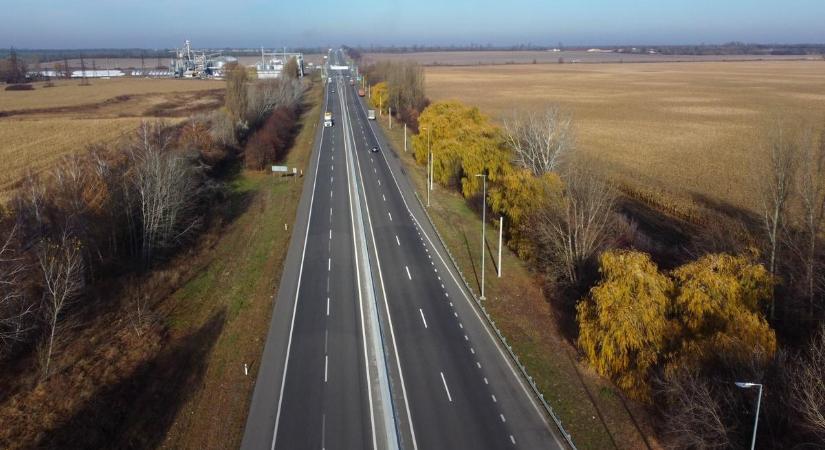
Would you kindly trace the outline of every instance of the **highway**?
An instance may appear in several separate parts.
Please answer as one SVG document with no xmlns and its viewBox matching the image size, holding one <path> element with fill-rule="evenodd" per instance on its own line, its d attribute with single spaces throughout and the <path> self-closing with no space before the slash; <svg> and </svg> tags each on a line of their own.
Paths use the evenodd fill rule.
<svg viewBox="0 0 825 450">
<path fill-rule="evenodd" d="M 337 449 L 378 448 L 441 449 L 563 448 L 557 431 L 536 403 L 473 303 L 432 230 L 399 161 L 375 123 L 368 120 L 363 102 L 345 80 L 355 74 L 344 69 L 327 85 L 326 102 L 336 121 L 335 127 L 320 128 L 299 211 L 256 384 L 242 448 Z M 329 59 L 340 64 L 344 56 L 336 50 Z"/>
<path fill-rule="evenodd" d="M 314 449 L 327 448 L 371 448 L 371 427 L 360 316 L 353 237 L 343 139 L 340 127 L 323 127 L 319 120 L 316 151 L 308 174 L 299 213 L 309 214 L 302 234 L 296 226 L 292 240 L 301 242 L 302 248 L 290 248 L 273 319 L 279 331 L 277 340 L 271 332 L 266 347 L 244 440 L 244 448 Z M 341 111 L 334 85 L 329 84 L 325 94 L 326 110 L 340 118 Z M 286 281 L 298 278 L 294 287 Z"/>
</svg>

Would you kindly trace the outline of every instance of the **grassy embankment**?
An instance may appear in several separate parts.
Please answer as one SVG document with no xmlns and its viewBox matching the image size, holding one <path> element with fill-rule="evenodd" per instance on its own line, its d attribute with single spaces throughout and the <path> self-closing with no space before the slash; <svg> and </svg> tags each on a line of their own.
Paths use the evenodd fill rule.
<svg viewBox="0 0 825 450">
<path fill-rule="evenodd" d="M 223 314 L 223 327 L 210 352 L 204 355 L 205 373 L 202 381 L 188 401 L 179 409 L 164 443 L 165 448 L 239 448 L 252 391 L 285 258 L 304 178 L 277 177 L 267 173 L 242 172 L 232 186 L 232 191 L 244 201 L 237 207 L 245 209 L 216 244 L 208 264 L 166 302 L 172 334 L 184 336 L 195 332 L 219 313 Z M 316 85 L 308 95 L 310 103 L 301 120 L 302 129 L 283 164 L 306 170 L 311 154 L 322 95 L 321 83 Z M 249 374 L 244 376 L 244 364 L 249 366 Z"/>
<path fill-rule="evenodd" d="M 502 278 L 495 277 L 495 259 L 492 254 L 497 250 L 497 231 L 492 224 L 488 224 L 488 257 L 486 267 L 486 307 L 505 336 L 571 434 L 577 447 L 583 449 L 602 449 L 613 448 L 632 449 L 645 448 L 645 443 L 633 421 L 645 416 L 639 405 L 624 404 L 613 386 L 590 371 L 586 365 L 578 362 L 575 348 L 562 337 L 552 311 L 543 294 L 539 277 L 530 271 L 516 255 L 505 248 L 502 258 Z M 461 195 L 437 186 L 431 197 L 430 215 L 473 290 L 478 294 L 480 283 L 480 262 L 481 219 L 468 205 Z M 401 159 L 419 195 L 425 193 L 426 171 L 413 158 L 410 144 L 408 154 L 403 152 L 403 125 L 396 123 L 390 132 L 385 115 L 380 122 Z M 645 433 L 650 436 L 653 432 L 644 424 Z M 629 415 L 627 407 L 634 413 Z"/>
</svg>

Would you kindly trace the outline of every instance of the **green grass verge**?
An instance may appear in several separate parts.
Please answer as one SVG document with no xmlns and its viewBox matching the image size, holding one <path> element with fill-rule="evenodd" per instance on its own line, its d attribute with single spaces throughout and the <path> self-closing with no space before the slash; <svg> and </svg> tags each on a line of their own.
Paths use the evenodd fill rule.
<svg viewBox="0 0 825 450">
<path fill-rule="evenodd" d="M 203 380 L 177 414 L 163 446 L 174 448 L 239 448 L 242 437 L 252 391 L 279 283 L 304 180 L 300 178 L 274 176 L 268 173 L 242 171 L 230 185 L 232 203 L 230 209 L 241 213 L 226 228 L 205 257 L 202 268 L 164 303 L 168 313 L 168 322 L 173 335 L 188 335 L 219 313 L 223 314 L 223 326 L 214 346 L 207 355 L 206 369 Z M 308 94 L 309 107 L 301 119 L 302 128 L 283 165 L 307 170 L 323 96 L 322 84 L 316 83 Z M 250 369 L 248 375 L 244 375 L 244 364 Z"/>
</svg>

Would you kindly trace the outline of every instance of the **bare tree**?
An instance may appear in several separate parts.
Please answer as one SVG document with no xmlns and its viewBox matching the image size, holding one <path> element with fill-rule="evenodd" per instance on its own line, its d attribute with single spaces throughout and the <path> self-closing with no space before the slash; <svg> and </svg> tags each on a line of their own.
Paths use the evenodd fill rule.
<svg viewBox="0 0 825 450">
<path fill-rule="evenodd" d="M 265 80 L 252 84 L 248 90 L 247 113 L 247 120 L 252 126 L 256 126 L 262 123 L 273 110 L 279 107 L 286 107 L 293 108 L 298 106 L 304 92 L 303 84 L 298 79 L 283 79 Z"/>
<path fill-rule="evenodd" d="M 28 329 L 25 319 L 32 313 L 32 305 L 26 303 L 22 286 L 21 287 L 25 266 L 22 259 L 14 251 L 12 244 L 17 227 L 13 227 L 0 248 L 0 357 L 6 352 L 12 344 L 21 340 Z"/>
<path fill-rule="evenodd" d="M 542 114 L 532 113 L 516 115 L 512 120 L 505 121 L 504 128 L 504 135 L 508 144 L 514 151 L 516 164 L 529 170 L 537 176 L 556 170 L 561 161 L 575 149 L 575 142 L 571 117 L 563 111 L 556 105 L 547 108 Z"/>
<path fill-rule="evenodd" d="M 50 364 L 59 330 L 60 323 L 64 309 L 79 295 L 84 286 L 84 264 L 81 253 L 80 243 L 70 235 L 65 229 L 56 242 L 44 240 L 38 247 L 36 254 L 39 268 L 42 276 L 43 288 L 43 305 L 42 309 L 47 330 L 47 335 L 41 355 L 41 376 L 46 379 L 50 372 Z"/>
<path fill-rule="evenodd" d="M 213 139 L 224 146 L 232 146 L 237 145 L 238 141 L 235 132 L 235 124 L 226 110 L 218 109 L 209 114 L 210 130 L 210 134 Z"/>
<path fill-rule="evenodd" d="M 56 194 L 60 198 L 63 209 L 67 212 L 70 217 L 79 215 L 83 213 L 87 205 L 84 198 L 85 190 L 88 186 L 89 173 L 86 169 L 88 166 L 83 156 L 76 154 L 72 154 L 63 156 L 52 172 L 55 185 Z"/>
<path fill-rule="evenodd" d="M 808 314 L 812 317 L 814 313 L 815 299 L 821 288 L 821 278 L 819 274 L 822 268 L 818 256 L 819 249 L 818 245 L 825 220 L 825 130 L 821 133 L 818 145 L 814 140 L 812 131 L 808 129 L 803 136 L 800 147 L 798 176 L 796 178 L 796 192 L 799 202 L 798 214 L 792 227 L 786 227 L 786 237 L 788 246 L 799 260 L 802 266 L 802 278 L 804 285 L 804 294 L 808 302 Z"/>
<path fill-rule="evenodd" d="M 20 189 L 17 192 L 13 200 L 16 216 L 18 231 L 23 239 L 30 243 L 38 241 L 42 236 L 45 230 L 46 224 L 46 189 L 45 185 L 39 177 L 30 171 L 28 171 L 22 182 Z"/>
<path fill-rule="evenodd" d="M 291 57 L 286 63 L 283 68 L 283 73 L 287 79 L 296 79 L 300 76 L 298 62 L 295 57 Z"/>
<path fill-rule="evenodd" d="M 788 202 L 794 187 L 796 173 L 798 166 L 799 153 L 797 143 L 793 140 L 788 138 L 780 125 L 774 129 L 770 139 L 768 164 L 764 171 L 759 177 L 759 181 L 762 197 L 763 224 L 768 244 L 769 271 L 776 276 L 777 270 L 777 259 L 780 248 L 781 232 L 787 219 Z M 775 299 L 771 298 L 770 315 L 773 320 L 775 316 Z"/>
<path fill-rule="evenodd" d="M 799 359 L 792 372 L 790 381 L 792 392 L 793 403 L 804 421 L 804 425 L 825 442 L 825 383 L 822 382 L 825 378 L 825 326 L 822 326 L 817 336 L 812 340 L 808 353 Z"/>
<path fill-rule="evenodd" d="M 234 65 L 228 68 L 226 75 L 226 86 L 225 105 L 230 116 L 238 126 L 244 126 L 242 122 L 245 117 L 247 110 L 247 85 L 248 76 L 246 68 L 240 65 Z"/>
<path fill-rule="evenodd" d="M 86 70 L 85 61 L 83 56 L 82 53 L 80 57 L 81 71 L 81 75 L 82 77 L 80 85 L 82 86 L 86 86 L 90 85 L 90 84 L 86 75 Z"/>
<path fill-rule="evenodd" d="M 536 211 L 533 219 L 538 239 L 549 244 L 550 258 L 556 263 L 561 264 L 564 276 L 573 284 L 579 281 L 582 268 L 604 246 L 608 239 L 615 221 L 614 206 L 616 195 L 614 187 L 598 178 L 595 174 L 587 171 L 571 168 L 564 177 L 566 183 L 564 196 L 559 203 L 551 200 Z"/>
<path fill-rule="evenodd" d="M 135 166 L 133 181 L 140 212 L 142 255 L 147 266 L 151 261 L 154 251 L 160 248 L 172 246 L 197 226 L 198 220 L 193 213 L 197 187 L 197 181 L 190 164 L 183 156 L 170 150 L 171 136 L 164 124 L 159 122 L 152 124 L 144 122 L 139 130 L 138 143 L 130 150 Z"/>
<path fill-rule="evenodd" d="M 723 409 L 717 393 L 712 392 L 706 382 L 701 379 L 699 375 L 685 370 L 680 370 L 675 373 L 669 375 L 665 381 L 659 383 L 663 395 L 667 403 L 664 414 L 666 432 L 674 448 L 707 449 L 717 449 L 730 448 L 731 444 L 724 418 Z"/>
</svg>

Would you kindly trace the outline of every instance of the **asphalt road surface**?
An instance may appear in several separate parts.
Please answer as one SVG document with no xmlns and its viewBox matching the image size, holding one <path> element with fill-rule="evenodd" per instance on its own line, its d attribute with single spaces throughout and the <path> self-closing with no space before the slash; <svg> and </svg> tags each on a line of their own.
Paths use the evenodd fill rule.
<svg viewBox="0 0 825 450">
<path fill-rule="evenodd" d="M 399 161 L 374 122 L 367 120 L 366 108 L 347 80 L 355 74 L 347 70 L 337 72 L 326 86 L 326 102 L 336 121 L 333 127 L 323 128 L 319 120 L 316 145 L 299 209 L 251 405 L 242 449 L 359 449 L 363 448 L 448 449 L 564 448 L 557 429 L 545 415 L 482 318 L 430 226 Z M 334 64 L 344 60 L 340 50 L 329 55 Z M 380 343 L 376 351 L 371 338 Z"/>
</svg>

